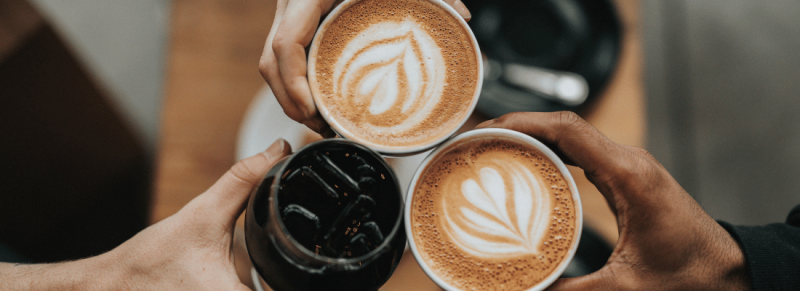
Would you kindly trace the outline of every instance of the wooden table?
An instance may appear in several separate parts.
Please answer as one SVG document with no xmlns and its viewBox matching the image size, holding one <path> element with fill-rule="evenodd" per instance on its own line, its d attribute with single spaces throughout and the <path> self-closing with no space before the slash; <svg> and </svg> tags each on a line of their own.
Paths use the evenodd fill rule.
<svg viewBox="0 0 800 291">
<path fill-rule="evenodd" d="M 258 73 L 257 64 L 274 15 L 275 1 L 249 0 L 227 1 L 205 0 L 175 0 L 173 4 L 170 43 L 167 66 L 167 78 L 156 174 L 152 221 L 156 222 L 176 212 L 190 200 L 208 188 L 234 163 L 234 149 L 239 126 L 248 104 L 265 82 Z M 584 113 L 584 118 L 613 140 L 628 145 L 643 146 L 645 134 L 644 99 L 642 75 L 642 43 L 640 33 L 639 0 L 618 0 L 618 8 L 624 27 L 624 40 L 619 67 L 602 97 Z M 618 237 L 615 219 L 602 195 L 588 182 L 580 169 L 572 168 L 581 195 L 587 225 L 596 229 L 610 242 L 615 242 Z M 400 267 L 385 289 L 390 290 L 403 290 L 409 287 L 395 282 L 408 282 L 421 275 L 411 255 L 404 257 Z M 414 280 L 431 289 L 430 281 Z"/>
</svg>

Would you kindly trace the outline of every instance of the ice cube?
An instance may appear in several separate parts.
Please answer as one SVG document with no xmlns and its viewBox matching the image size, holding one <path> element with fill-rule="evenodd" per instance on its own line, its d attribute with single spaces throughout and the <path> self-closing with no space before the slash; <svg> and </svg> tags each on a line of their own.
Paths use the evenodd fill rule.
<svg viewBox="0 0 800 291">
<path fill-rule="evenodd" d="M 320 186 L 325 194 L 333 198 L 338 198 L 339 196 L 334 188 L 327 183 L 312 169 L 308 166 L 303 166 L 303 167 L 296 169 L 288 175 L 285 179 L 285 181 L 290 181 L 297 177 L 301 173 L 308 177 L 316 184 Z"/>
<path fill-rule="evenodd" d="M 356 230 L 361 222 L 369 218 L 376 204 L 373 199 L 365 195 L 360 195 L 348 204 L 340 213 L 332 225 L 328 228 L 323 237 L 325 244 L 323 251 L 330 256 L 339 257 L 347 246 L 350 237 L 354 236 L 361 230 Z"/>
<path fill-rule="evenodd" d="M 310 243 L 314 238 L 314 236 L 320 228 L 320 221 L 318 216 L 302 206 L 295 204 L 290 204 L 282 210 L 284 224 L 296 238 L 296 240 L 304 244 Z"/>
</svg>

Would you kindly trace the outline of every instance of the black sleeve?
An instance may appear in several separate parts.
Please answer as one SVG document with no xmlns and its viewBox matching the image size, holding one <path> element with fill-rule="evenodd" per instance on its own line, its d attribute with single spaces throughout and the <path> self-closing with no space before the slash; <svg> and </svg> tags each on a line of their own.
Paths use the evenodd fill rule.
<svg viewBox="0 0 800 291">
<path fill-rule="evenodd" d="M 797 205 L 790 213 L 785 224 L 781 223 L 770 224 L 765 226 L 734 226 L 719 220 L 720 225 L 728 231 L 743 249 L 752 284 L 753 290 L 800 290 L 800 205 Z"/>
</svg>

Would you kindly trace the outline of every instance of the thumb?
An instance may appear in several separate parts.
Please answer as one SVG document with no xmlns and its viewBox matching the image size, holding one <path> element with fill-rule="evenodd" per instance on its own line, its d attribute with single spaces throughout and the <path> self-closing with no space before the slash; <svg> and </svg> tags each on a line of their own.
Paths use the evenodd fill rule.
<svg viewBox="0 0 800 291">
<path fill-rule="evenodd" d="M 246 202 L 252 191 L 276 162 L 291 152 L 291 147 L 284 139 L 277 139 L 266 151 L 239 161 L 229 170 L 213 185 L 204 193 L 191 202 L 202 213 L 209 216 L 209 220 L 226 225 L 232 225 L 244 209 Z"/>
<path fill-rule="evenodd" d="M 562 278 L 558 280 L 546 290 L 550 291 L 585 290 L 621 290 L 620 286 L 618 286 L 617 282 L 607 265 L 600 270 L 591 274 L 574 278 Z"/>
</svg>

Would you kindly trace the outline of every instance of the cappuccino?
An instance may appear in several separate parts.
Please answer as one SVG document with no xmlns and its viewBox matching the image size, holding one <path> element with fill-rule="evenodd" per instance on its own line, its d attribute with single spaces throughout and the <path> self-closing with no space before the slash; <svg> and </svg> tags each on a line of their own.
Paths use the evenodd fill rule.
<svg viewBox="0 0 800 291">
<path fill-rule="evenodd" d="M 310 51 L 309 68 L 309 83 L 316 103 L 322 115 L 341 136 L 360 142 L 384 153 L 420 151 L 434 146 L 453 134 L 474 109 L 481 81 L 480 55 L 473 35 L 463 20 L 440 0 L 362 0 L 345 2 L 332 13 L 334 18 L 321 26 Z"/>
<path fill-rule="evenodd" d="M 569 181 L 556 164 L 534 146 L 506 137 L 479 137 L 455 142 L 438 151 L 418 174 L 411 199 L 410 214 L 407 218 L 418 257 L 428 267 L 427 271 L 448 285 L 463 290 L 527 290 L 540 284 L 548 285 L 563 271 L 574 252 L 580 226 L 580 209 L 574 198 L 571 177 Z"/>
</svg>

